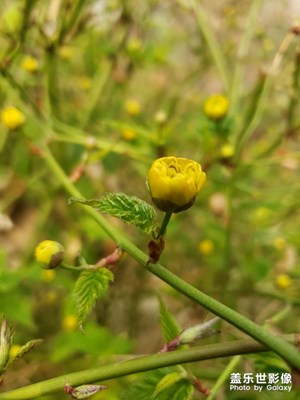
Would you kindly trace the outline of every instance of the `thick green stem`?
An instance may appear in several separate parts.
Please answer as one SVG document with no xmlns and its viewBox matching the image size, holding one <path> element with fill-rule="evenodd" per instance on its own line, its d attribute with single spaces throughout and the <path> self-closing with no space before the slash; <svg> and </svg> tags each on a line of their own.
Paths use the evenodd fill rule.
<svg viewBox="0 0 300 400">
<path fill-rule="evenodd" d="M 144 267 L 149 271 L 167 283 L 179 292 L 186 296 L 221 318 L 225 320 L 272 350 L 293 367 L 300 370 L 300 355 L 296 348 L 280 338 L 274 335 L 242 315 L 214 299 L 187 283 L 159 264 L 148 264 L 148 256 L 138 248 L 129 240 L 109 223 L 103 216 L 93 209 L 86 206 L 82 206 L 99 224 L 102 228 L 122 249 L 126 251 Z M 81 194 L 70 181 L 52 155 L 49 149 L 45 149 L 44 156 L 46 162 L 58 179 L 64 186 L 70 195 L 77 197 L 83 197 Z"/>
<path fill-rule="evenodd" d="M 101 382 L 111 379 L 173 365 L 181 364 L 223 357 L 233 356 L 239 354 L 246 354 L 267 351 L 266 347 L 250 339 L 245 339 L 241 340 L 236 340 L 224 343 L 219 343 L 179 350 L 172 352 L 139 357 L 131 360 L 91 369 L 71 373 L 27 386 L 4 393 L 0 393 L 0 400 L 11 400 L 41 398 L 39 397 L 57 391 L 62 391 L 66 380 L 70 385 L 75 386 L 96 382 Z M 295 338 L 294 335 L 288 335 L 287 339 L 294 342 Z"/>
</svg>

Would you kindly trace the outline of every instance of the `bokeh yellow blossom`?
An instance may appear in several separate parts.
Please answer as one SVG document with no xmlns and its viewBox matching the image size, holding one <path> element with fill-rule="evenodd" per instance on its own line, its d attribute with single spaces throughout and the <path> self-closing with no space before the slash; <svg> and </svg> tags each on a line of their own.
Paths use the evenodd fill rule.
<svg viewBox="0 0 300 400">
<path fill-rule="evenodd" d="M 266 207 L 260 207 L 255 210 L 254 209 L 253 215 L 252 222 L 258 226 L 263 225 L 269 222 L 272 215 L 272 210 Z"/>
<path fill-rule="evenodd" d="M 140 114 L 141 110 L 141 105 L 137 100 L 133 99 L 127 99 L 125 102 L 124 107 L 126 112 L 130 115 L 135 116 Z"/>
<path fill-rule="evenodd" d="M 18 128 L 24 124 L 26 119 L 25 120 L 25 115 L 19 110 L 13 106 L 9 106 L 2 109 L 1 114 L 1 121 L 3 125 L 5 125 L 8 129 L 13 130 Z"/>
<path fill-rule="evenodd" d="M 283 290 L 288 288 L 292 285 L 292 281 L 288 274 L 279 274 L 275 279 L 275 283 L 278 288 Z"/>
<path fill-rule="evenodd" d="M 44 269 L 42 272 L 42 280 L 47 283 L 49 283 L 53 281 L 55 279 L 56 273 L 53 269 Z"/>
<path fill-rule="evenodd" d="M 74 55 L 75 52 L 73 47 L 66 45 L 61 47 L 58 50 L 58 55 L 63 59 L 67 60 L 71 59 Z"/>
<path fill-rule="evenodd" d="M 130 38 L 127 43 L 126 48 L 127 49 L 129 53 L 139 53 L 142 48 L 142 41 L 138 38 Z"/>
<path fill-rule="evenodd" d="M 21 62 L 21 66 L 24 70 L 28 72 L 33 73 L 37 71 L 39 67 L 39 62 L 36 58 L 29 55 L 25 55 L 27 56 L 24 56 Z"/>
<path fill-rule="evenodd" d="M 62 325 L 63 330 L 69 332 L 76 330 L 76 329 L 78 325 L 78 319 L 75 315 L 71 314 L 69 315 L 67 315 L 63 318 Z"/>
<path fill-rule="evenodd" d="M 59 299 L 59 295 L 57 291 L 53 290 L 47 290 L 44 295 L 45 299 L 48 304 L 55 304 Z M 51 270 L 46 270 L 49 271 L 53 271 Z"/>
<path fill-rule="evenodd" d="M 17 344 L 13 344 L 10 348 L 9 353 L 10 358 L 14 359 L 17 355 L 19 352 L 21 348 L 21 346 Z"/>
<path fill-rule="evenodd" d="M 130 129 L 126 129 L 122 130 L 122 136 L 125 140 L 130 141 L 134 140 L 135 139 L 137 135 L 136 132 Z"/>
<path fill-rule="evenodd" d="M 222 146 L 220 150 L 220 156 L 225 159 L 233 157 L 235 153 L 235 151 L 234 147 L 230 144 L 226 144 Z"/>
<path fill-rule="evenodd" d="M 84 75 L 78 78 L 78 85 L 81 89 L 85 90 L 89 90 L 90 89 L 92 85 L 92 81 L 88 76 Z"/>
<path fill-rule="evenodd" d="M 160 125 L 164 124 L 167 120 L 168 117 L 166 112 L 162 110 L 160 110 L 155 114 L 154 118 L 156 123 Z"/>
<path fill-rule="evenodd" d="M 279 251 L 283 251 L 286 247 L 286 239 L 283 237 L 276 237 L 275 239 L 274 237 L 273 244 L 274 248 Z"/>
<path fill-rule="evenodd" d="M 174 212 L 176 213 L 187 209 L 192 206 L 198 193 L 204 184 L 206 179 L 206 174 L 202 171 L 200 163 L 185 158 L 169 157 L 163 157 L 154 161 L 148 172 L 148 177 L 147 181 L 151 196 L 154 203 L 159 210 L 169 212 Z"/>
<path fill-rule="evenodd" d="M 212 253 L 214 250 L 214 244 L 211 240 L 207 239 L 200 241 L 198 248 L 200 253 L 204 255 L 208 255 Z"/>
<path fill-rule="evenodd" d="M 225 117 L 228 111 L 229 105 L 229 101 L 227 97 L 223 95 L 219 94 L 215 94 L 208 97 L 204 103 L 204 107 L 203 107 L 205 115 L 209 118 L 213 120 L 219 120 Z"/>
</svg>

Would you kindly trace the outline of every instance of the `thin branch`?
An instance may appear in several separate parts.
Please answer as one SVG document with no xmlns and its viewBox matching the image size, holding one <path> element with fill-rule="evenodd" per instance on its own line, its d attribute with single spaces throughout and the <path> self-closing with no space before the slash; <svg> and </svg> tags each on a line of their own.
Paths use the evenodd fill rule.
<svg viewBox="0 0 300 400">
<path fill-rule="evenodd" d="M 229 342 L 212 344 L 180 350 L 173 352 L 144 356 L 127 361 L 91 369 L 84 370 L 57 377 L 0 394 L 0 400 L 22 400 L 38 398 L 47 394 L 62 390 L 64 386 L 66 378 L 69 384 L 73 386 L 98 382 L 147 371 L 168 366 L 224 357 L 229 357 L 241 354 L 248 354 L 267 351 L 266 347 L 250 339 L 244 339 L 242 340 L 234 340 Z M 296 344 L 297 335 L 285 335 L 284 339 Z"/>
</svg>

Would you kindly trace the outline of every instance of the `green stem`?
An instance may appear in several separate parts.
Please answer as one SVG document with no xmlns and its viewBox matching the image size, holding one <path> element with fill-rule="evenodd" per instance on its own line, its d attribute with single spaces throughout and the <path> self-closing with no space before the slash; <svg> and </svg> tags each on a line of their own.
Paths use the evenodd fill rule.
<svg viewBox="0 0 300 400">
<path fill-rule="evenodd" d="M 101 382 L 111 379 L 156 369 L 168 366 L 187 363 L 223 357 L 233 356 L 239 354 L 248 354 L 267 351 L 268 348 L 250 339 L 243 339 L 231 341 L 224 343 L 218 343 L 195 347 L 188 349 L 184 349 L 173 352 L 144 356 L 130 360 L 99 367 L 71 373 L 3 393 L 0 393 L 0 400 L 11 400 L 39 398 L 44 395 L 61 390 L 62 392 L 66 378 L 69 385 L 75 386 L 97 382 Z M 286 339 L 295 342 L 294 335 L 287 335 Z"/>
<path fill-rule="evenodd" d="M 72 14 L 68 21 L 65 23 L 61 30 L 60 35 L 59 33 L 58 43 L 63 44 L 64 40 L 66 37 L 74 27 L 77 22 L 80 15 L 80 13 L 85 4 L 84 0 L 78 0 L 74 7 Z"/>
<path fill-rule="evenodd" d="M 299 97 L 300 77 L 300 49 L 298 48 L 295 55 L 294 68 L 293 74 L 292 89 L 292 94 L 291 92 L 287 113 L 287 134 L 293 134 L 293 130 L 295 129 L 295 118 L 297 109 L 297 105 L 299 101 Z"/>
<path fill-rule="evenodd" d="M 111 63 L 106 62 L 99 65 L 97 73 L 94 74 L 93 81 L 93 87 L 89 93 L 88 102 L 86 107 L 82 115 L 81 121 L 79 123 L 79 128 L 83 130 L 88 123 L 90 119 L 92 113 L 97 106 L 98 101 L 107 82 L 110 75 L 111 69 Z"/>
<path fill-rule="evenodd" d="M 264 110 L 265 103 L 269 89 L 270 83 L 270 74 L 264 71 L 259 78 L 257 85 L 254 90 L 253 97 L 252 97 L 248 112 L 246 114 L 244 121 L 244 125 L 239 133 L 237 137 L 235 146 L 236 150 L 234 160 L 236 165 L 240 157 L 245 144 L 247 142 L 257 126 L 260 120 Z"/>
<path fill-rule="evenodd" d="M 246 57 L 248 53 L 252 38 L 256 28 L 256 20 L 260 10 L 261 6 L 262 0 L 253 0 L 250 9 L 248 13 L 248 17 L 245 28 L 242 35 L 237 52 L 237 59 L 235 65 L 232 82 L 230 94 L 230 99 L 231 111 L 233 114 L 238 111 L 236 109 L 241 93 L 238 92 L 244 88 L 242 81 L 244 77 L 245 69 Z"/>
<path fill-rule="evenodd" d="M 198 2 L 194 0 L 190 0 L 189 4 L 194 12 L 200 29 L 203 36 L 212 55 L 214 61 L 219 71 L 225 90 L 228 90 L 229 86 L 229 82 L 227 70 L 225 60 L 219 44 L 214 34 L 214 32 L 208 21 L 210 19 L 206 16 L 204 6 Z"/>
<path fill-rule="evenodd" d="M 167 283 L 179 292 L 228 322 L 247 334 L 280 356 L 293 367 L 300 370 L 300 355 L 296 348 L 288 343 L 284 340 L 276 336 L 237 312 L 202 292 L 178 277 L 158 263 L 156 264 L 148 264 L 148 255 L 143 252 L 115 228 L 100 214 L 95 210 L 89 207 L 82 205 L 85 209 L 87 213 L 93 217 L 101 227 L 121 248 L 127 252 L 149 271 Z M 63 184 L 68 193 L 72 196 L 79 197 L 83 197 L 73 184 L 72 184 L 59 165 L 48 148 L 44 149 L 44 158 L 46 162 L 59 181 Z"/>
<path fill-rule="evenodd" d="M 239 363 L 241 359 L 241 355 L 236 355 L 238 356 L 233 357 L 229 363 L 220 375 L 212 389 L 210 390 L 210 394 L 207 398 L 206 400 L 213 400 L 220 389 L 226 381 L 232 372 L 233 371 L 234 371 L 236 367 Z"/>
<path fill-rule="evenodd" d="M 93 270 L 97 270 L 98 268 L 96 266 L 92 265 L 88 265 L 88 264 L 80 266 L 72 266 L 64 263 L 60 265 L 60 268 L 67 269 L 65 270 L 80 271 Z"/>
<path fill-rule="evenodd" d="M 254 132 L 262 117 L 266 103 L 267 96 L 269 92 L 271 81 L 278 71 L 284 55 L 290 46 L 296 35 L 293 31 L 289 31 L 285 36 L 282 41 L 277 52 L 274 57 L 268 71 L 267 72 L 263 72 L 260 80 L 255 90 L 252 103 L 250 108 L 250 112 L 246 115 L 244 127 L 243 127 L 238 136 L 236 142 L 236 146 L 235 163 L 237 163 L 241 155 L 243 149 L 246 143 Z"/>
<path fill-rule="evenodd" d="M 166 232 L 167 227 L 172 215 L 172 212 L 166 212 L 159 231 L 157 237 L 158 239 L 160 236 L 164 236 L 164 235 Z"/>
<path fill-rule="evenodd" d="M 20 30 L 19 39 L 22 44 L 26 41 L 25 40 L 28 30 L 28 22 L 30 17 L 30 13 L 33 7 L 36 0 L 26 0 L 25 3 L 23 15 L 22 25 Z"/>
</svg>

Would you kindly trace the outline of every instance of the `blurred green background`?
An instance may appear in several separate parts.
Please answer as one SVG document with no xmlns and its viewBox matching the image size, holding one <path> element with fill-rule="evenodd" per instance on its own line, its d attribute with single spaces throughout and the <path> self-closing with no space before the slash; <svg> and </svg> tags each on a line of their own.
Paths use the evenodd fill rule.
<svg viewBox="0 0 300 400">
<path fill-rule="evenodd" d="M 156 353 L 163 343 L 159 324 L 157 292 L 161 295 L 183 328 L 204 321 L 207 313 L 143 270 L 129 255 L 125 255 L 114 270 L 115 281 L 105 298 L 100 301 L 84 326 L 85 336 L 78 328 L 72 291 L 77 274 L 70 271 L 42 269 L 34 259 L 34 249 L 41 240 L 50 239 L 64 244 L 68 264 L 75 264 L 80 252 L 91 265 L 110 253 L 116 246 L 81 208 L 67 205 L 69 195 L 43 156 L 43 149 L 47 146 L 64 172 L 86 198 L 97 198 L 106 192 L 121 191 L 151 202 L 145 182 L 147 170 L 155 158 L 170 155 L 190 158 L 200 162 L 207 175 L 207 182 L 193 208 L 174 217 L 169 224 L 165 250 L 161 259 L 163 265 L 198 288 L 261 324 L 267 321 L 276 333 L 299 332 L 299 193 L 299 73 L 300 67 L 298 25 L 300 7 L 297 1 L 214 1 L 172 0 L 24 1 L 2 0 L 0 11 L 0 311 L 15 328 L 14 351 L 28 340 L 39 337 L 45 339 L 42 344 L 12 367 L 5 377 L 3 391 L 62 374 L 124 359 L 135 354 Z M 196 364 L 191 368 L 211 387 L 229 361 L 225 359 Z M 244 357 L 235 371 L 275 371 L 274 358 Z M 128 377 L 109 382 L 110 390 L 93 398 L 119 399 L 134 378 Z M 111 219 L 141 249 L 146 250 L 148 238 L 134 228 Z M 254 399 L 257 394 L 229 392 L 227 384 L 220 391 L 216 399 Z M 240 332 L 224 323 L 221 338 L 242 337 Z M 64 399 L 68 395 L 61 393 L 43 399 Z M 281 399 L 282 393 L 268 393 L 272 399 Z M 293 399 L 296 393 L 285 394 L 287 399 Z M 272 321 L 283 310 L 281 317 Z"/>
</svg>

